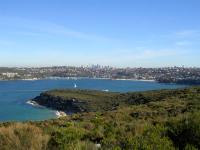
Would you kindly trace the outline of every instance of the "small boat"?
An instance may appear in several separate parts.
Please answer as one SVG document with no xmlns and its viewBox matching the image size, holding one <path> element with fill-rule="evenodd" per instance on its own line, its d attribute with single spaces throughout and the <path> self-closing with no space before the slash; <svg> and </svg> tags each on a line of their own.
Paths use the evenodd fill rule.
<svg viewBox="0 0 200 150">
<path fill-rule="evenodd" d="M 74 82 L 74 88 L 77 88 L 77 86 Z"/>
<path fill-rule="evenodd" d="M 107 89 L 101 91 L 105 92 L 109 92 L 109 90 Z"/>
</svg>

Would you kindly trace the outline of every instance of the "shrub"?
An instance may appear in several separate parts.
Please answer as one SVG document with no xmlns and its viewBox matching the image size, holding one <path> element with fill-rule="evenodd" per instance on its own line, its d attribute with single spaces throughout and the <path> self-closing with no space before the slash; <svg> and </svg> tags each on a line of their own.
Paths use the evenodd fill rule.
<svg viewBox="0 0 200 150">
<path fill-rule="evenodd" d="M 69 127 L 67 128 L 60 128 L 52 132 L 50 141 L 49 141 L 48 145 L 48 149 L 52 149 L 52 150 L 56 149 L 60 150 L 73 149 L 77 149 L 74 147 L 77 147 L 78 142 L 82 140 L 81 139 L 85 136 L 85 130 L 75 127 Z"/>
<path fill-rule="evenodd" d="M 147 127 L 147 128 L 142 135 L 135 138 L 131 138 L 127 140 L 126 148 L 125 149 L 145 150 L 175 150 L 175 149 L 171 140 L 165 135 L 166 133 L 166 129 L 164 127 L 160 126 L 156 125 L 158 126 L 151 126 Z"/>
<path fill-rule="evenodd" d="M 37 127 L 29 124 L 25 124 L 17 123 L 15 124 L 13 124 L 7 127 L 1 127 L 0 130 L 0 146 L 1 150 L 9 150 L 13 149 L 18 150 L 28 150 L 26 149 L 35 150 L 43 150 L 47 149 L 47 145 L 49 138 L 49 136 L 45 135 L 40 128 Z"/>
<path fill-rule="evenodd" d="M 167 124 L 168 128 L 168 135 L 172 140 L 176 146 L 177 147 L 182 150 L 183 149 L 185 149 L 186 145 L 188 150 L 188 146 L 192 146 L 195 148 L 196 146 L 199 150 L 200 148 L 200 113 L 198 112 L 193 114 L 188 117 L 184 118 L 179 121 L 172 121 Z"/>
</svg>

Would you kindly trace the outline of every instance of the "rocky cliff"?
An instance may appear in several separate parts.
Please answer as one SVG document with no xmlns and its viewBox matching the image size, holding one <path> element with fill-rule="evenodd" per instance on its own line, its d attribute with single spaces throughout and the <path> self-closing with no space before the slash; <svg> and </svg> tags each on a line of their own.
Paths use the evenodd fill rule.
<svg viewBox="0 0 200 150">
<path fill-rule="evenodd" d="M 78 112 L 86 112 L 97 111 L 112 110 L 117 106 L 116 99 L 117 93 L 103 92 L 99 91 L 81 90 L 51 90 L 53 91 L 49 91 L 42 93 L 38 96 L 33 99 L 32 100 L 40 105 L 57 110 L 71 113 Z"/>
</svg>

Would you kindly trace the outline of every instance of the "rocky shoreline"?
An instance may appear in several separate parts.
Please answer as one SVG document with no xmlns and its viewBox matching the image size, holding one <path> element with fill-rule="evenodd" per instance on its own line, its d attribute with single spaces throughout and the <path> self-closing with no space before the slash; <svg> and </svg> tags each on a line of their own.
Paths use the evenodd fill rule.
<svg viewBox="0 0 200 150">
<path fill-rule="evenodd" d="M 26 103 L 35 107 L 45 107 L 45 106 L 38 104 L 36 101 L 32 100 L 28 100 Z M 63 111 L 56 110 L 55 113 L 55 114 L 57 117 L 58 118 L 64 117 L 67 116 L 67 113 Z"/>
<path fill-rule="evenodd" d="M 67 114 L 65 112 L 61 111 L 56 111 L 56 115 L 58 119 L 59 118 L 67 116 Z"/>
<path fill-rule="evenodd" d="M 100 111 L 115 110 L 116 108 L 122 100 L 123 99 L 119 100 L 116 98 L 121 95 L 118 93 L 114 93 L 106 91 L 85 90 L 73 89 L 66 89 L 62 90 L 57 90 L 47 91 L 42 93 L 38 96 L 32 99 L 33 103 L 37 103 L 39 105 L 55 110 L 55 111 L 64 112 L 67 114 L 79 113 L 84 112 L 93 112 Z"/>
<path fill-rule="evenodd" d="M 53 96 L 45 93 L 41 93 L 40 96 L 38 96 L 31 100 L 33 102 L 39 104 L 37 105 L 46 106 L 44 107 L 50 108 L 59 112 L 56 113 L 62 116 L 63 116 L 62 114 L 66 115 L 66 114 L 70 113 L 69 114 L 73 113 L 82 112 L 85 110 L 80 106 L 84 103 L 78 100 L 73 98 L 69 99 L 65 99 L 57 96 Z"/>
</svg>

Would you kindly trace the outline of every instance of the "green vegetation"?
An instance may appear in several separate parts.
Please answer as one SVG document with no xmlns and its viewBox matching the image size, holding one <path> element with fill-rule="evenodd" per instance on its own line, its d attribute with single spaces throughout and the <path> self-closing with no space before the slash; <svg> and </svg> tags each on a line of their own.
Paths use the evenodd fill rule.
<svg viewBox="0 0 200 150">
<path fill-rule="evenodd" d="M 115 110 L 123 106 L 129 107 L 131 105 L 137 105 L 155 102 L 160 101 L 171 100 L 174 98 L 176 99 L 180 97 L 182 100 L 185 96 L 187 99 L 187 93 L 193 93 L 193 94 L 197 93 L 197 89 L 194 88 L 190 89 L 168 90 L 155 91 L 141 92 L 118 93 L 117 93 L 88 90 L 72 90 L 68 89 L 64 90 L 56 90 L 48 91 L 43 93 L 39 96 L 32 100 L 42 105 L 58 110 L 60 110 L 68 112 L 98 112 Z"/>
<path fill-rule="evenodd" d="M 89 90 L 72 90 L 69 89 L 65 90 L 54 90 L 46 92 L 41 94 L 41 97 L 39 97 L 39 101 L 40 103 L 40 98 L 42 98 L 46 96 L 54 101 L 57 101 L 57 103 L 59 98 L 60 98 L 64 101 L 72 101 L 72 102 L 74 105 L 75 106 L 79 108 L 80 109 L 77 109 L 78 112 L 82 110 L 85 111 L 89 112 L 94 111 L 105 111 L 114 109 L 118 104 L 120 102 L 122 102 L 117 99 L 117 95 L 118 97 L 119 93 L 111 93 L 99 91 Z M 68 105 L 69 105 L 69 103 L 65 104 Z M 59 106 L 59 103 L 58 104 Z M 61 104 L 62 106 L 62 103 Z"/>
<path fill-rule="evenodd" d="M 16 123 L 11 125 L 3 127 L 0 128 L 0 149 L 3 150 L 13 150 L 11 149 L 20 150 L 25 150 L 29 149 L 34 150 L 40 150 L 47 149 L 47 144 L 49 140 L 49 136 L 48 135 L 43 133 L 42 129 L 27 123 L 26 124 Z"/>
<path fill-rule="evenodd" d="M 95 150 L 99 149 L 106 150 L 134 149 L 145 150 L 174 150 L 178 149 L 183 150 L 193 150 L 200 149 L 200 87 L 191 87 L 191 88 L 172 90 L 165 90 L 144 92 L 128 93 L 111 93 L 94 91 L 72 90 L 56 90 L 43 93 L 58 98 L 53 100 L 59 101 L 62 96 L 63 101 L 73 98 L 90 103 L 84 106 L 91 106 L 87 108 L 93 108 L 93 111 L 88 110 L 84 112 L 81 112 L 61 118 L 38 122 L 27 122 L 22 124 L 16 123 L 4 123 L 0 124 L 0 147 L 4 150 L 11 149 L 14 145 L 16 150 L 27 149 L 70 150 Z M 108 99 L 110 103 L 106 103 Z M 97 105 L 101 105 L 101 107 L 97 107 Z M 114 105 L 115 109 L 112 108 Z"/>
</svg>

